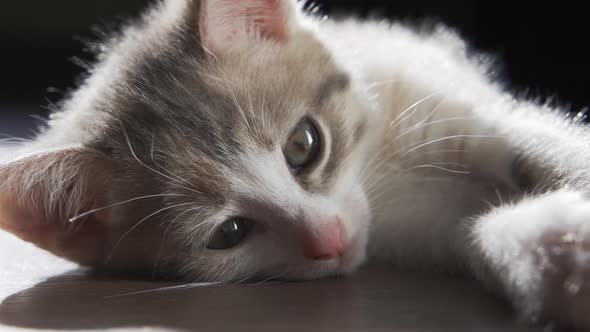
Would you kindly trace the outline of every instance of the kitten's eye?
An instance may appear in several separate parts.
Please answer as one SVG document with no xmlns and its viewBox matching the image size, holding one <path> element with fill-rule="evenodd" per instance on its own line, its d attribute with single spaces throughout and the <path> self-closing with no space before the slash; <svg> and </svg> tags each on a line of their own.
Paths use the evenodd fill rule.
<svg viewBox="0 0 590 332">
<path fill-rule="evenodd" d="M 285 158 L 293 171 L 298 171 L 312 163 L 317 157 L 320 145 L 319 136 L 317 129 L 309 120 L 303 120 L 294 129 L 284 149 Z"/>
<path fill-rule="evenodd" d="M 233 218 L 225 222 L 218 228 L 213 236 L 207 244 L 207 249 L 220 250 L 229 249 L 239 244 L 247 236 L 253 225 L 252 221 L 242 218 Z"/>
</svg>

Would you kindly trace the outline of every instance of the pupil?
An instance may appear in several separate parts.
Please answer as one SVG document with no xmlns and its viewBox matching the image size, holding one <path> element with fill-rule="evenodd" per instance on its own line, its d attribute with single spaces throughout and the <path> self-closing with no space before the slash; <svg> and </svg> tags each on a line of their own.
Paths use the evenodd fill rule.
<svg viewBox="0 0 590 332">
<path fill-rule="evenodd" d="M 296 144 L 296 148 L 298 149 L 298 152 L 306 152 L 309 148 L 309 144 L 300 142 Z"/>
<path fill-rule="evenodd" d="M 219 250 L 228 249 L 233 247 L 239 244 L 246 236 L 250 230 L 252 225 L 251 222 L 245 219 L 236 218 L 232 220 L 229 220 L 222 224 L 218 230 L 212 238 L 207 245 L 207 248 L 212 249 Z"/>
<path fill-rule="evenodd" d="M 224 236 L 229 243 L 234 243 L 239 241 L 241 236 L 241 231 L 242 229 L 241 224 L 236 221 L 229 221 L 225 226 L 223 231 L 224 235 Z"/>
</svg>

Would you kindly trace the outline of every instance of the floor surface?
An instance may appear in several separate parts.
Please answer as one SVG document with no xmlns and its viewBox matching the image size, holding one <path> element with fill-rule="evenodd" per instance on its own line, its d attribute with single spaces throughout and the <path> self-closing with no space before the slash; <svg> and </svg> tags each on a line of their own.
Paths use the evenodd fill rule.
<svg viewBox="0 0 590 332">
<path fill-rule="evenodd" d="M 465 280 L 437 275 L 405 273 L 379 269 L 364 270 L 352 277 L 309 282 L 181 288 L 158 291 L 154 289 L 178 285 L 173 283 L 94 275 L 50 255 L 5 233 L 0 233 L 0 331 L 45 330 L 62 330 L 171 331 L 431 331 L 537 331 L 515 323 L 515 318 L 504 303 L 485 293 L 476 284 Z"/>
</svg>

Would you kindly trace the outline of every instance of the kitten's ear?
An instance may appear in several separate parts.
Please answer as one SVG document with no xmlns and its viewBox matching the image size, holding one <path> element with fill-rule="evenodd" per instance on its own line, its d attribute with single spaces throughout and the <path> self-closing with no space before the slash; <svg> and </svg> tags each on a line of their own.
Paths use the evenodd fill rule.
<svg viewBox="0 0 590 332">
<path fill-rule="evenodd" d="M 295 0 L 203 0 L 201 4 L 199 27 L 202 43 L 209 50 L 216 53 L 237 47 L 242 47 L 253 41 L 263 39 L 284 42 L 288 41 L 296 29 L 296 11 Z"/>
<path fill-rule="evenodd" d="M 67 148 L 33 154 L 0 166 L 0 228 L 55 254 L 83 264 L 93 264 L 103 255 L 106 232 L 106 227 L 98 215 L 92 215 L 72 223 L 67 220 L 78 213 L 92 208 L 104 200 L 104 191 L 109 164 L 99 153 L 76 148 Z"/>
</svg>

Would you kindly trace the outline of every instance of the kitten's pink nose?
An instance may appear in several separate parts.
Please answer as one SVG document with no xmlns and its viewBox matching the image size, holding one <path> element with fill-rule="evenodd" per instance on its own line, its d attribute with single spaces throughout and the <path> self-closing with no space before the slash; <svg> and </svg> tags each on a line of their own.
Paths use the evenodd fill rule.
<svg viewBox="0 0 590 332">
<path fill-rule="evenodd" d="M 305 257 L 317 260 L 329 260 L 341 256 L 345 249 L 344 230 L 340 218 L 335 221 L 327 224 L 320 229 L 316 236 L 308 237 L 304 242 L 304 255 Z"/>
</svg>

